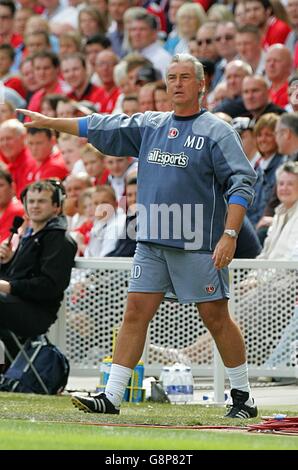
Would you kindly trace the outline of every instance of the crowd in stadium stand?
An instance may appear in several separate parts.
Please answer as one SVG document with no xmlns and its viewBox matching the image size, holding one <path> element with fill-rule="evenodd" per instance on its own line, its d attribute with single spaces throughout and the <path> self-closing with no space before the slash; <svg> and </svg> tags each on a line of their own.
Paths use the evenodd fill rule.
<svg viewBox="0 0 298 470">
<path fill-rule="evenodd" d="M 22 116 L 15 109 L 24 107 L 54 117 L 81 117 L 97 112 L 108 114 L 123 113 L 129 115 L 151 111 L 171 112 L 172 108 L 167 93 L 165 80 L 167 67 L 175 53 L 190 53 L 201 61 L 205 70 L 206 90 L 202 105 L 235 128 L 242 141 L 245 153 L 258 176 L 255 201 L 247 213 L 236 257 L 255 257 L 259 254 L 279 203 L 276 191 L 276 170 L 287 161 L 298 161 L 298 0 L 247 0 L 214 2 L 210 0 L 147 0 L 0 0 L 0 81 L 1 85 L 0 124 L 0 242 L 6 240 L 14 215 L 24 215 L 19 195 L 27 185 L 40 179 L 57 178 L 64 182 L 66 193 L 64 212 L 67 217 L 69 231 L 79 244 L 79 255 L 88 257 L 107 256 L 133 256 L 135 248 L 135 230 L 137 178 L 137 160 L 128 155 L 122 158 L 102 154 L 84 139 L 43 129 L 25 129 Z M 106 215 L 107 204 L 114 210 Z M 111 233 L 119 236 L 111 240 Z"/>
</svg>

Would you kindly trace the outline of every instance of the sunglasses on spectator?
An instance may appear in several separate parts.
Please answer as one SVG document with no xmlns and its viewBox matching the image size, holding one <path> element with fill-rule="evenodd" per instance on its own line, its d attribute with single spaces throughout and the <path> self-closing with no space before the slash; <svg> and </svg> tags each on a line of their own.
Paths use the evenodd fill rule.
<svg viewBox="0 0 298 470">
<path fill-rule="evenodd" d="M 234 38 L 234 36 L 232 35 L 227 35 L 229 34 L 222 36 L 220 36 L 216 37 L 215 40 L 217 42 L 221 41 L 223 39 L 227 41 L 235 39 Z"/>
<path fill-rule="evenodd" d="M 213 43 L 213 38 L 205 38 L 207 39 L 197 40 L 197 45 L 199 46 L 203 46 L 201 45 L 205 44 L 209 45 Z"/>
</svg>

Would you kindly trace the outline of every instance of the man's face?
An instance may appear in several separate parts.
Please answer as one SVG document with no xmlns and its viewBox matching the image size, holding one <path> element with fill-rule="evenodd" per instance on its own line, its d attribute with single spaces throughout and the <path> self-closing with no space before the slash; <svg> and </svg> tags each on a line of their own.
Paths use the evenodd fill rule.
<svg viewBox="0 0 298 470">
<path fill-rule="evenodd" d="M 1 50 L 0 51 L 0 77 L 7 74 L 10 68 L 11 64 L 11 60 L 7 51 Z"/>
<path fill-rule="evenodd" d="M 20 69 L 22 80 L 25 86 L 28 90 L 32 92 L 36 91 L 39 87 L 38 83 L 36 81 L 36 77 L 35 79 L 33 64 L 31 60 L 27 60 L 29 61 L 24 62 Z"/>
<path fill-rule="evenodd" d="M 53 143 L 53 139 L 48 137 L 44 132 L 39 132 L 33 135 L 29 134 L 27 136 L 27 144 L 31 153 L 32 157 L 40 164 L 48 158 L 52 151 Z"/>
<path fill-rule="evenodd" d="M 219 56 L 223 58 L 230 58 L 236 56 L 236 43 L 235 45 L 236 30 L 235 26 L 231 23 L 226 24 L 219 24 L 216 30 L 215 35 L 215 39 L 217 51 Z"/>
<path fill-rule="evenodd" d="M 141 88 L 139 94 L 139 106 L 140 112 L 144 113 L 144 112 L 148 111 L 152 111 L 155 109 L 154 98 L 154 92 L 153 88 L 147 87 L 143 88 Z"/>
<path fill-rule="evenodd" d="M 96 58 L 99 52 L 102 52 L 104 49 L 102 45 L 98 44 L 89 44 L 85 46 L 85 50 L 86 58 L 88 62 L 88 64 L 90 64 L 92 68 L 92 70 L 94 70 L 96 61 Z"/>
<path fill-rule="evenodd" d="M 43 57 L 45 58 L 34 58 L 33 65 L 34 75 L 39 88 L 47 87 L 52 85 L 58 78 L 58 69 L 56 69 L 49 58 Z"/>
<path fill-rule="evenodd" d="M 13 191 L 12 187 L 5 179 L 0 177 L 0 209 L 4 208 L 8 205 L 11 200 L 13 196 Z"/>
<path fill-rule="evenodd" d="M 124 100 L 123 103 L 122 107 L 123 113 L 129 116 L 131 116 L 134 114 L 139 112 L 139 105 L 137 100 Z"/>
<path fill-rule="evenodd" d="M 298 0 L 288 0 L 286 7 L 286 9 L 292 25 L 293 26 L 296 28 L 298 27 Z"/>
<path fill-rule="evenodd" d="M 86 184 L 81 180 L 74 177 L 72 177 L 67 180 L 66 181 L 65 186 L 66 194 L 67 198 L 73 198 L 77 200 L 84 189 L 86 189 Z"/>
<path fill-rule="evenodd" d="M 10 162 L 14 162 L 20 153 L 24 148 L 24 135 L 17 133 L 14 129 L 0 128 L 0 150 L 3 154 L 8 160 Z"/>
<path fill-rule="evenodd" d="M 134 213 L 134 205 L 136 204 L 137 196 L 137 185 L 135 184 L 128 184 L 126 187 L 126 196 L 127 208 L 131 208 Z"/>
<path fill-rule="evenodd" d="M 241 94 L 242 84 L 243 80 L 245 76 L 245 71 L 241 68 L 237 66 L 232 64 L 233 65 L 228 65 L 226 68 L 225 75 L 227 86 L 228 93 L 230 98 L 233 98 L 240 95 Z"/>
<path fill-rule="evenodd" d="M 211 60 L 215 60 L 218 56 L 216 45 L 214 39 L 214 33 L 213 29 L 203 25 L 199 29 L 197 33 L 196 38 L 198 49 L 197 57 L 205 58 Z"/>
<path fill-rule="evenodd" d="M 144 21 L 138 20 L 134 20 L 129 27 L 129 36 L 131 44 L 133 50 L 140 50 L 148 46 L 156 41 L 157 34 L 156 31 L 151 29 L 149 25 L 147 25 Z"/>
<path fill-rule="evenodd" d="M 109 0 L 108 5 L 108 9 L 111 17 L 114 21 L 119 22 L 123 22 L 123 16 L 126 10 L 131 6 L 129 0 Z"/>
<path fill-rule="evenodd" d="M 246 24 L 249 24 L 254 25 L 260 28 L 261 28 L 265 25 L 270 14 L 266 11 L 264 7 L 260 2 L 256 1 L 245 2 L 245 18 Z"/>
<path fill-rule="evenodd" d="M 257 55 L 261 50 L 260 43 L 256 35 L 251 33 L 236 33 L 236 49 L 241 59 L 249 63 L 255 59 Z"/>
<path fill-rule="evenodd" d="M 63 60 L 61 64 L 61 68 L 64 79 L 74 90 L 81 87 L 85 82 L 87 78 L 86 71 L 81 62 L 78 58 L 71 58 Z"/>
<path fill-rule="evenodd" d="M 278 120 L 275 129 L 275 137 L 278 148 L 278 152 L 285 155 L 289 154 L 289 144 L 290 130 L 282 125 L 280 121 L 281 120 Z"/>
<path fill-rule="evenodd" d="M 49 49 L 49 45 L 47 43 L 45 36 L 42 34 L 32 34 L 28 36 L 26 40 L 26 48 L 28 52 L 28 55 L 32 55 L 37 52 Z"/>
<path fill-rule="evenodd" d="M 252 112 L 256 112 L 260 110 L 266 106 L 268 102 L 268 90 L 265 84 L 261 81 L 251 77 L 245 77 L 243 81 L 242 88 L 242 95 L 245 107 L 248 111 Z"/>
<path fill-rule="evenodd" d="M 82 159 L 84 163 L 85 168 L 89 176 L 93 177 L 97 177 L 100 176 L 103 171 L 104 167 L 104 162 L 101 158 L 90 152 L 91 153 L 86 153 L 84 154 Z"/>
<path fill-rule="evenodd" d="M 290 52 L 286 49 L 272 49 L 267 52 L 265 67 L 266 74 L 269 80 L 272 81 L 278 82 L 282 80 L 286 80 L 286 77 L 288 77 L 291 71 L 291 57 Z"/>
<path fill-rule="evenodd" d="M 126 157 L 106 157 L 105 160 L 105 164 L 106 168 L 110 171 L 111 175 L 115 177 L 122 177 L 127 169 L 129 165 L 129 159 Z"/>
<path fill-rule="evenodd" d="M 107 222 L 114 214 L 117 207 L 117 203 L 115 200 L 108 192 L 103 191 L 101 192 L 92 194 L 92 200 L 95 206 L 95 217 L 97 220 L 101 220 L 103 222 Z"/>
<path fill-rule="evenodd" d="M 13 24 L 13 16 L 11 12 L 10 8 L 4 5 L 0 5 L 0 34 L 4 36 L 3 37 L 7 34 L 9 34 L 12 32 Z M 6 43 L 4 42 L 6 41 L 2 41 L 2 38 L 0 38 L 0 44 Z"/>
<path fill-rule="evenodd" d="M 114 82 L 113 73 L 114 68 L 117 62 L 116 58 L 113 52 L 112 51 L 104 50 L 98 54 L 96 58 L 95 69 L 96 72 L 100 78 L 103 84 L 106 83 L 110 84 Z"/>
<path fill-rule="evenodd" d="M 203 90 L 204 86 L 204 80 L 198 81 L 195 74 L 195 70 L 194 65 L 190 62 L 184 62 L 182 63 L 172 63 L 169 67 L 167 77 L 167 82 L 168 94 L 171 101 L 174 105 L 183 105 L 185 106 L 193 104 L 195 100 L 198 101 L 198 97 L 199 93 Z"/>
<path fill-rule="evenodd" d="M 52 198 L 52 192 L 47 190 L 38 191 L 38 190 L 33 191 L 29 190 L 26 196 L 26 210 L 29 217 L 34 223 L 41 224 L 46 223 L 50 219 L 56 215 L 57 215 L 58 211 L 57 205 L 53 203 Z"/>
</svg>

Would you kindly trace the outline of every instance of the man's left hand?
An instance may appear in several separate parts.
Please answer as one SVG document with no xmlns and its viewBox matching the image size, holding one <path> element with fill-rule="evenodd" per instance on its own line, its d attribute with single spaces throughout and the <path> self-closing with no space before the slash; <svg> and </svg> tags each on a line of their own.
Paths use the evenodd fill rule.
<svg viewBox="0 0 298 470">
<path fill-rule="evenodd" d="M 0 293 L 10 294 L 11 290 L 11 288 L 10 283 L 4 280 L 0 280 Z"/>
<path fill-rule="evenodd" d="M 216 269 L 221 269 L 227 266 L 233 259 L 236 248 L 237 240 L 227 235 L 223 235 L 220 239 L 215 248 L 212 258 L 214 260 L 214 264 Z"/>
</svg>

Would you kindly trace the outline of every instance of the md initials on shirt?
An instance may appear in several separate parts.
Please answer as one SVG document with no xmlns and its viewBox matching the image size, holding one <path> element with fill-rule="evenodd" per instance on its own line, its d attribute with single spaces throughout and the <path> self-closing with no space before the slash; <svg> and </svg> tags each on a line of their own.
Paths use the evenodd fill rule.
<svg viewBox="0 0 298 470">
<path fill-rule="evenodd" d="M 201 150 L 204 144 L 204 138 L 202 137 L 192 136 L 188 135 L 186 140 L 184 144 L 184 147 L 193 148 L 199 150 Z"/>
</svg>

